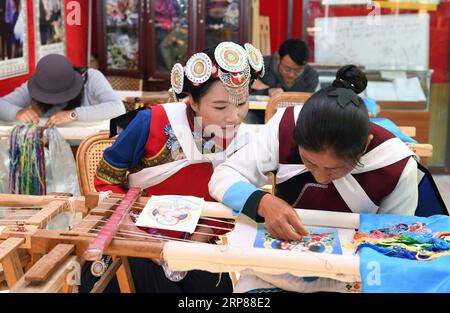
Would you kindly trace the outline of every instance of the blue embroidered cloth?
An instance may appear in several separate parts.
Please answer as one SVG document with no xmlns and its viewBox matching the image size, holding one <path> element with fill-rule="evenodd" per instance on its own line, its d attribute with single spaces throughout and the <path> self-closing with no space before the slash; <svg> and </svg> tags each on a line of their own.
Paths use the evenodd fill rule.
<svg viewBox="0 0 450 313">
<path fill-rule="evenodd" d="M 360 269 L 362 281 L 362 291 L 370 293 L 389 293 L 393 292 L 402 293 L 426 292 L 427 293 L 446 293 L 450 292 L 450 256 L 443 256 L 433 260 L 427 261 L 418 261 L 386 256 L 370 248 L 362 248 L 360 252 Z M 425 222 L 425 227 L 434 233 L 439 232 L 450 232 L 450 216 L 436 215 L 428 218 L 413 216 L 383 215 L 361 214 L 359 232 L 369 233 L 371 230 L 387 228 L 391 227 L 400 223 L 411 224 L 418 222 Z"/>
<path fill-rule="evenodd" d="M 370 121 L 384 128 L 389 131 L 397 137 L 404 142 L 414 143 L 418 142 L 414 139 L 406 135 L 395 123 L 390 120 L 386 118 L 370 118 Z"/>
</svg>

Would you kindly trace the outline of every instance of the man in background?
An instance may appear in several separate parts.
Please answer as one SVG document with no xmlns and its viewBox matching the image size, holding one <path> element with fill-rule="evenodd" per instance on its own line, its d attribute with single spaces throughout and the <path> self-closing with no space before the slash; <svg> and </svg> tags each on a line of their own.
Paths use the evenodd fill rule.
<svg viewBox="0 0 450 313">
<path fill-rule="evenodd" d="M 265 71 L 265 75 L 253 84 L 251 93 L 257 95 L 266 95 L 273 96 L 278 93 L 285 91 L 306 92 L 314 92 L 319 84 L 318 74 L 311 66 L 307 64 L 309 57 L 309 50 L 305 42 L 299 39 L 289 39 L 282 44 L 277 52 L 270 56 L 264 56 Z"/>
</svg>

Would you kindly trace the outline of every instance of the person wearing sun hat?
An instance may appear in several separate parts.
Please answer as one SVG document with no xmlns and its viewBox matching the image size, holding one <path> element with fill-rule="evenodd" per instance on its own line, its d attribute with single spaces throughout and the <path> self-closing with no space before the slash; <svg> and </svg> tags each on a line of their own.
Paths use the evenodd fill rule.
<svg viewBox="0 0 450 313">
<path fill-rule="evenodd" d="M 246 115 L 249 107 L 248 99 L 250 86 L 255 78 L 260 76 L 264 73 L 263 60 L 261 52 L 250 44 L 240 45 L 230 42 L 222 42 L 217 47 L 204 50 L 191 56 L 184 65 L 178 63 L 174 65 L 171 74 L 171 91 L 176 102 L 159 105 L 128 113 L 111 121 L 112 131 L 118 124 L 122 130 L 114 144 L 105 151 L 97 169 L 94 184 L 97 191 L 111 191 L 124 194 L 129 186 L 142 188 L 146 196 L 157 195 L 187 195 L 203 198 L 207 201 L 213 200 L 208 191 L 208 182 L 215 167 L 251 141 L 252 131 L 242 122 Z M 232 292 L 232 284 L 228 275 L 195 270 L 189 271 L 183 279 L 166 278 L 166 273 L 158 260 L 129 258 L 130 267 L 137 292 Z M 139 213 L 133 211 L 122 224 L 123 230 L 143 237 L 170 238 L 181 240 L 214 242 L 216 236 L 224 234 L 224 229 L 229 229 L 229 224 L 203 219 L 198 223 L 209 227 L 198 226 L 193 234 L 171 231 L 162 229 L 138 228 L 132 223 Z M 107 267 L 110 260 L 107 256 L 101 260 L 87 264 L 83 269 L 82 274 L 80 292 L 88 292 Z M 107 291 L 118 291 L 115 279 Z"/>
<path fill-rule="evenodd" d="M 41 117 L 48 118 L 47 126 L 54 126 L 69 123 L 77 120 L 86 122 L 111 119 L 126 112 L 123 104 L 101 72 L 94 69 L 81 70 L 77 68 L 64 56 L 56 54 L 51 54 L 44 57 L 38 62 L 35 73 L 24 83 L 9 94 L 0 98 L 0 121 L 21 121 L 27 123 L 38 123 Z"/>
</svg>

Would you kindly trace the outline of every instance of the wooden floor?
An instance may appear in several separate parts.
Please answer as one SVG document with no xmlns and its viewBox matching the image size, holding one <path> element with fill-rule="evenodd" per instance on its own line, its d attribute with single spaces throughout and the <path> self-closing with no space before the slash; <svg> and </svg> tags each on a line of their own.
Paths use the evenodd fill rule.
<svg viewBox="0 0 450 313">
<path fill-rule="evenodd" d="M 433 175 L 433 177 L 440 192 L 441 196 L 443 199 L 450 214 L 450 175 Z"/>
</svg>

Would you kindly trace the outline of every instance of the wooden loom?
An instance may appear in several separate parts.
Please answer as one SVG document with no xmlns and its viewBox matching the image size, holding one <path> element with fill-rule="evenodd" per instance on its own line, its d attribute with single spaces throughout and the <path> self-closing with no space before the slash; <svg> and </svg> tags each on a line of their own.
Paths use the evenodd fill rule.
<svg viewBox="0 0 450 313">
<path fill-rule="evenodd" d="M 314 253 L 301 252 L 292 254 L 287 258 L 286 251 L 277 250 L 255 249 L 176 240 L 118 229 L 111 242 L 100 252 L 113 256 L 113 262 L 94 287 L 93 292 L 102 292 L 116 273 L 121 292 L 134 292 L 134 287 L 127 257 L 158 258 L 162 256 L 172 270 L 185 270 L 200 269 L 215 272 L 235 271 L 252 268 L 271 273 L 289 272 L 296 275 L 331 277 L 339 277 L 343 280 L 354 281 L 359 279 L 359 260 L 358 256 L 342 255 L 322 255 L 318 256 Z M 19 247 L 28 249 L 34 264 L 21 278 L 22 273 L 16 273 L 16 284 L 12 287 L 11 292 L 56 292 L 60 291 L 73 292 L 77 290 L 76 286 L 67 285 L 66 278 L 73 268 L 76 261 L 82 264 L 86 256 L 85 252 L 99 236 L 98 235 L 114 214 L 116 208 L 123 198 L 123 195 L 113 195 L 105 201 L 100 201 L 101 194 L 91 194 L 83 198 L 72 199 L 71 209 L 84 214 L 83 220 L 71 230 L 67 231 L 46 230 L 34 225 L 25 224 L 27 231 L 18 231 L 16 225 L 7 226 L 0 235 L 7 240 L 0 245 L 0 255 L 11 258 Z M 326 212 L 322 213 L 300 210 L 305 225 L 359 228 L 359 214 Z M 41 216 L 58 202 L 59 213 L 69 206 L 69 198 L 7 195 L 0 195 L 0 206 L 42 206 Z M 230 209 L 218 203 L 207 202 L 201 216 L 212 218 L 232 218 Z M 133 204 L 133 208 L 138 210 L 144 207 L 149 198 L 139 197 Z M 272 264 L 278 264 L 275 269 Z"/>
<path fill-rule="evenodd" d="M 83 264 L 85 260 L 97 260 L 103 253 L 113 256 L 114 262 L 109 268 L 111 273 L 103 275 L 103 282 L 96 287 L 95 291 L 102 291 L 117 270 L 118 279 L 121 291 L 130 292 L 134 289 L 126 257 L 159 258 L 163 251 L 164 242 L 170 238 L 118 229 L 110 242 L 106 241 L 104 246 L 94 253 L 91 248 L 98 248 L 98 240 L 103 232 L 112 224 L 118 225 L 121 219 L 113 221 L 115 214 L 125 196 L 112 194 L 107 200 L 101 201 L 101 194 L 95 193 L 84 197 L 75 198 L 54 196 L 31 196 L 0 194 L 0 207 L 8 207 L 9 214 L 0 217 L 0 239 L 0 261 L 4 266 L 4 270 L 8 285 L 12 291 L 25 292 L 53 292 L 60 291 L 63 286 L 64 277 L 68 271 L 67 267 L 75 261 Z M 59 212 L 70 211 L 83 213 L 83 220 L 72 229 L 67 231 L 43 229 Z M 231 217 L 228 209 L 218 203 L 209 203 L 203 211 L 204 215 L 211 217 Z M 27 250 L 31 256 L 31 262 L 35 264 L 24 275 L 18 259 L 19 248 Z M 136 211 L 142 210 L 149 198 L 139 197 L 128 206 Z M 24 215 L 23 212 L 31 210 L 32 214 Z M 67 285 L 64 290 L 70 290 Z"/>
<path fill-rule="evenodd" d="M 70 211 L 86 213 L 83 203 L 85 199 L 71 199 L 66 196 L 57 195 L 49 196 L 35 196 L 4 194 L 0 194 L 0 263 L 4 272 L 0 276 L 0 281 L 5 280 L 10 288 L 23 276 L 23 267 L 29 268 L 37 256 L 33 260 L 33 255 L 29 253 L 31 248 L 31 236 L 39 229 L 44 229 L 52 219 L 60 213 Z"/>
</svg>

